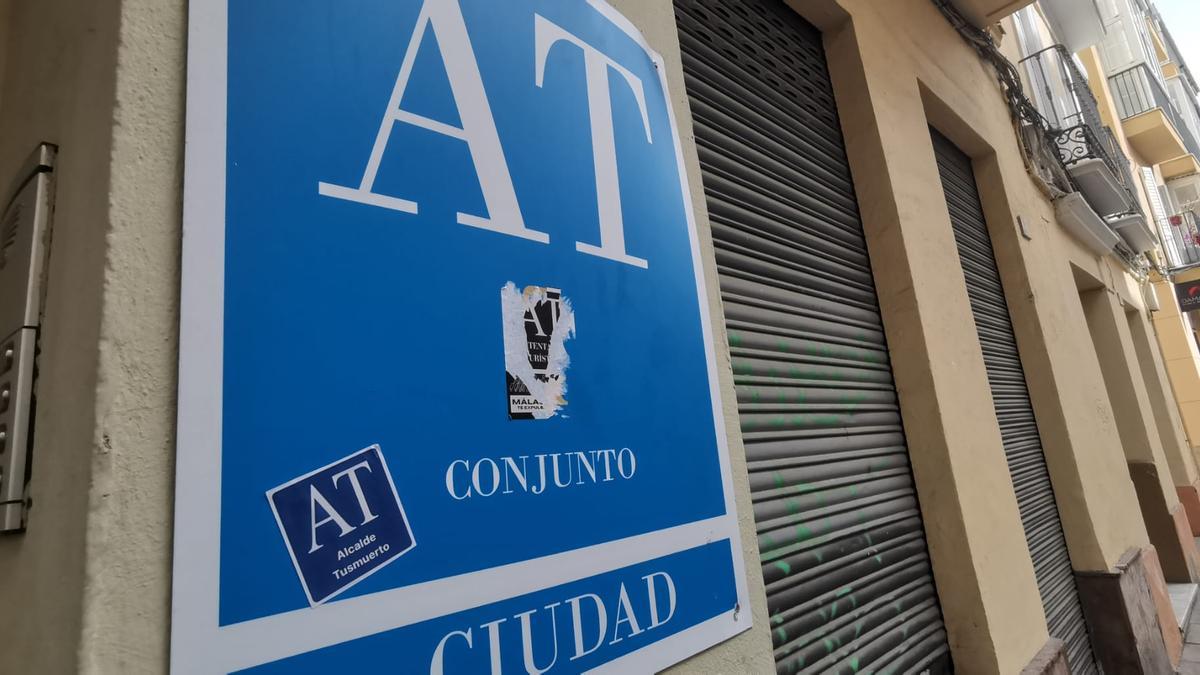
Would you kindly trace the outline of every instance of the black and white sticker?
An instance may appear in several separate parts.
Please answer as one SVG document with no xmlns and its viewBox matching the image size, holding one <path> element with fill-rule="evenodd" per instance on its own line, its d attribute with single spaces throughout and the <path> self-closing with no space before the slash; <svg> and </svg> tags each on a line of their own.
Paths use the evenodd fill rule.
<svg viewBox="0 0 1200 675">
<path fill-rule="evenodd" d="M 519 291 L 514 283 L 510 282 L 501 289 L 508 408 L 510 419 L 547 419 L 557 415 L 566 404 L 566 372 L 570 362 L 564 343 L 574 335 L 575 327 L 572 305 L 559 288 L 529 286 Z"/>
</svg>

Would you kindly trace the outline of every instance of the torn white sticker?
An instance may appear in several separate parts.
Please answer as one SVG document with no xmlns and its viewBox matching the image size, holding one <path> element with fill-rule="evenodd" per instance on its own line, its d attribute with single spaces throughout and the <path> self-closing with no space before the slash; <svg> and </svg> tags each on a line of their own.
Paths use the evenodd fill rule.
<svg viewBox="0 0 1200 675">
<path fill-rule="evenodd" d="M 508 410 L 511 419 L 547 419 L 557 414 L 566 403 L 566 370 L 570 364 L 564 342 L 574 336 L 575 326 L 572 307 L 559 288 L 529 286 L 520 292 L 512 281 L 501 289 Z"/>
</svg>

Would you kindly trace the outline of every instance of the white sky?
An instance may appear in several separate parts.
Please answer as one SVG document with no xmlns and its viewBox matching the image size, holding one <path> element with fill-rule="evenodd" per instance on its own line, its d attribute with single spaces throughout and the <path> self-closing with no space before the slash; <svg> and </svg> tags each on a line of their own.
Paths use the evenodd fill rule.
<svg viewBox="0 0 1200 675">
<path fill-rule="evenodd" d="M 1190 70 L 1195 77 L 1200 79 L 1200 0 L 1154 0 L 1154 4 L 1158 7 L 1165 23 Z"/>
</svg>

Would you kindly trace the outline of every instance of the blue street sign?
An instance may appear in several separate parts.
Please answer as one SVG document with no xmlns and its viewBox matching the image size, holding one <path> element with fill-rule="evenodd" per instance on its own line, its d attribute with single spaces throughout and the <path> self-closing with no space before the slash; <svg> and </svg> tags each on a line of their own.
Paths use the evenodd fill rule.
<svg viewBox="0 0 1200 675">
<path fill-rule="evenodd" d="M 608 664 L 631 672 L 662 668 L 750 627 L 746 594 L 699 245 L 664 65 L 628 20 L 600 0 L 195 0 L 190 9 L 187 164 L 172 663 L 178 672 L 322 672 L 346 658 L 408 672 L 574 672 Z"/>
</svg>

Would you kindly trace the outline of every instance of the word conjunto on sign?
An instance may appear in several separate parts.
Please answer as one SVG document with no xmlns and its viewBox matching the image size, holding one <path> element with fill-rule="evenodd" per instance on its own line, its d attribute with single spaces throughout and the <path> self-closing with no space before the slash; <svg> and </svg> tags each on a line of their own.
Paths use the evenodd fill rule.
<svg viewBox="0 0 1200 675">
<path fill-rule="evenodd" d="M 446 489 L 452 498 L 459 501 L 475 497 L 490 497 L 496 494 L 509 494 L 523 492 L 540 495 L 549 487 L 566 488 L 579 485 L 609 482 L 619 479 L 630 480 L 635 476 L 637 468 L 636 454 L 629 448 L 562 452 L 492 458 L 483 458 L 478 460 L 456 459 L 449 464 L 445 476 Z"/>
</svg>

